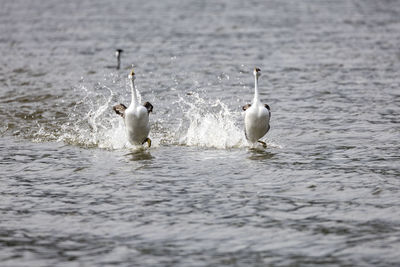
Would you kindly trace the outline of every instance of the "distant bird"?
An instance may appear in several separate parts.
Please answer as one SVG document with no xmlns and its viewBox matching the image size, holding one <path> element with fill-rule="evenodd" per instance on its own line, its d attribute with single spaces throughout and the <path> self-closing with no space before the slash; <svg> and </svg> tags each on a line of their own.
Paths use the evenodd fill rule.
<svg viewBox="0 0 400 267">
<path fill-rule="evenodd" d="M 115 54 L 117 58 L 117 67 L 116 67 L 118 71 L 120 69 L 120 65 L 121 61 L 120 56 L 121 58 L 121 53 L 124 51 L 121 49 L 116 49 Z"/>
<path fill-rule="evenodd" d="M 139 145 L 143 144 L 147 142 L 149 147 L 151 146 L 151 140 L 147 137 L 150 131 L 149 118 L 150 111 L 151 113 L 153 109 L 152 103 L 146 102 L 142 105 L 138 103 L 137 91 L 134 84 L 135 76 L 134 70 L 132 70 L 128 77 L 131 81 L 131 85 L 132 97 L 131 103 L 128 108 L 123 104 L 115 105 L 113 108 L 114 111 L 124 119 L 126 131 L 129 142 L 133 145 Z"/>
<path fill-rule="evenodd" d="M 245 126 L 245 134 L 246 138 L 250 143 L 254 143 L 258 142 L 262 144 L 265 149 L 266 147 L 266 143 L 258 139 L 262 138 L 270 129 L 270 123 L 269 125 L 271 115 L 270 108 L 267 104 L 262 104 L 259 99 L 258 83 L 258 79 L 261 75 L 261 71 L 259 68 L 255 68 L 253 73 L 255 78 L 255 90 L 254 97 L 252 103 L 246 105 L 242 107 L 245 112 L 245 120 L 244 118 Z"/>
</svg>

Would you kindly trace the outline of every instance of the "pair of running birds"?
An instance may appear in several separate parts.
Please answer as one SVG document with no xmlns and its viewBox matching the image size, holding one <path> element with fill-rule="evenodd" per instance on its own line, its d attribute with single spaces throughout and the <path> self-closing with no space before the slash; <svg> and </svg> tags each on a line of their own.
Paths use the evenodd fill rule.
<svg viewBox="0 0 400 267">
<path fill-rule="evenodd" d="M 141 145 L 147 142 L 149 147 L 151 146 L 151 141 L 148 135 L 150 131 L 149 116 L 153 109 L 152 103 L 146 102 L 142 105 L 138 102 L 137 92 L 134 85 L 135 77 L 134 71 L 132 70 L 128 77 L 131 81 L 132 99 L 131 103 L 128 108 L 123 104 L 118 104 L 113 107 L 114 111 L 124 119 L 128 140 L 133 145 Z M 269 123 L 271 115 L 270 108 L 267 104 L 262 104 L 259 98 L 258 83 L 258 79 L 261 75 L 261 71 L 258 67 L 254 69 L 255 87 L 253 102 L 242 107 L 245 112 L 245 133 L 246 139 L 253 144 L 259 142 L 266 148 L 266 143 L 259 140 L 261 138 L 269 131 L 270 127 Z"/>
</svg>

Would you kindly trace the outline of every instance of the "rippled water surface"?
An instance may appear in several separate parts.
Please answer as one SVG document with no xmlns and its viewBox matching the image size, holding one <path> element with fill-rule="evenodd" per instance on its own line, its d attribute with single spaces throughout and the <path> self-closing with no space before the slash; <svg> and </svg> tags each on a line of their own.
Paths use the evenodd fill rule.
<svg viewBox="0 0 400 267">
<path fill-rule="evenodd" d="M 387 266 L 400 264 L 400 144 L 400 6 L 398 1 L 289 1 L 96 1 L 41 1 L 3 0 L 0 9 L 0 266 L 184 266 L 347 265 Z M 137 75 L 136 82 L 143 101 L 150 101 L 154 106 L 151 122 L 152 148 L 134 148 L 127 143 L 122 120 L 113 113 L 112 106 L 118 103 L 129 104 L 130 90 L 127 75 L 133 66 Z M 250 147 L 245 140 L 241 106 L 251 101 L 253 92 L 252 68 L 261 67 L 260 89 L 262 101 L 272 106 L 271 131 L 263 138 L 269 148 Z M 121 70 L 116 70 L 115 48 L 123 48 Z"/>
</svg>

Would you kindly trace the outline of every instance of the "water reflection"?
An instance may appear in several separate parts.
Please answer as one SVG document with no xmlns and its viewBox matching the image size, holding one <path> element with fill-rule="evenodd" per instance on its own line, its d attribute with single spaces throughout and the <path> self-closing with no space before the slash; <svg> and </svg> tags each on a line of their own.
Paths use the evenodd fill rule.
<svg viewBox="0 0 400 267">
<path fill-rule="evenodd" d="M 273 158 L 275 154 L 263 148 L 250 148 L 248 151 L 249 155 L 248 159 L 253 160 L 268 160 Z"/>
<path fill-rule="evenodd" d="M 145 148 L 139 148 L 141 149 L 137 149 L 130 151 L 130 153 L 123 155 L 131 161 L 136 161 L 151 160 L 154 158 L 151 154 L 149 150 Z"/>
</svg>

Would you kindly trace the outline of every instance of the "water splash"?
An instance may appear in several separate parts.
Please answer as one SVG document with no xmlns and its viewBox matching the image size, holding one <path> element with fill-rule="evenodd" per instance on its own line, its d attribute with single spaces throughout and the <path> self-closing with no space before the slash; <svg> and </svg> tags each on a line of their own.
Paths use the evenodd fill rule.
<svg viewBox="0 0 400 267">
<path fill-rule="evenodd" d="M 38 129 L 33 135 L 35 141 L 56 141 L 86 147 L 98 147 L 108 149 L 116 149 L 123 148 L 127 146 L 123 122 L 121 119 L 113 114 L 112 105 L 118 103 L 118 97 L 115 93 L 116 89 L 111 89 L 111 87 L 120 88 L 121 78 L 112 74 L 104 79 L 104 83 L 98 83 L 93 86 L 88 85 L 83 82 L 74 89 L 74 94 L 73 99 L 80 99 L 75 103 L 69 103 L 72 107 L 67 113 L 67 117 L 59 120 L 47 121 L 38 125 Z"/>
<path fill-rule="evenodd" d="M 80 88 L 83 92 L 86 92 L 86 96 L 76 104 L 69 117 L 70 122 L 61 126 L 63 134 L 57 140 L 61 141 L 78 144 L 91 147 L 92 146 L 103 148 L 116 149 L 126 147 L 126 141 L 123 122 L 111 112 L 112 105 L 116 103 L 114 91 L 107 86 L 103 85 L 98 85 L 93 91 L 84 86 Z"/>
<path fill-rule="evenodd" d="M 193 146 L 221 148 L 220 149 L 243 147 L 246 144 L 243 131 L 237 126 L 236 122 L 241 114 L 230 111 L 224 103 L 218 99 L 212 101 L 208 101 L 201 97 L 195 92 L 188 100 L 180 96 L 177 102 L 181 108 L 184 118 L 181 123 L 180 130 L 179 143 L 184 145 Z"/>
<path fill-rule="evenodd" d="M 240 110 L 234 111 L 230 110 L 226 104 L 219 99 L 210 99 L 203 97 L 198 93 L 191 93 L 184 96 L 179 96 L 174 105 L 160 106 L 160 109 L 169 109 L 166 116 L 160 111 L 161 116 L 152 115 L 150 119 L 151 128 L 150 135 L 153 148 L 162 145 L 181 145 L 225 149 L 249 147 L 244 135 L 243 126 L 243 115 Z M 132 149 L 138 148 L 130 144 L 127 139 L 123 120 L 112 111 L 112 106 L 118 103 L 125 103 L 130 97 L 130 90 L 128 80 L 112 75 L 105 78 L 102 83 L 98 83 L 93 86 L 83 83 L 75 89 L 80 99 L 69 111 L 67 120 L 59 125 L 38 125 L 39 130 L 35 133 L 36 141 L 57 141 L 85 147 L 97 147 L 110 150 L 127 148 Z M 269 146 L 275 147 L 277 146 L 267 141 Z M 138 89 L 138 98 L 142 97 Z M 126 89 L 122 90 L 125 84 Z"/>
</svg>

